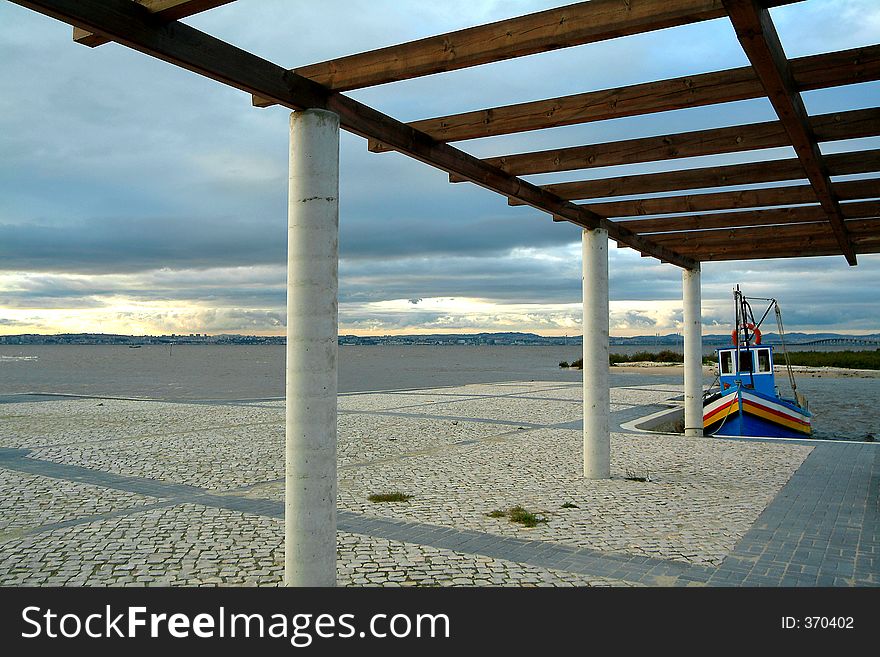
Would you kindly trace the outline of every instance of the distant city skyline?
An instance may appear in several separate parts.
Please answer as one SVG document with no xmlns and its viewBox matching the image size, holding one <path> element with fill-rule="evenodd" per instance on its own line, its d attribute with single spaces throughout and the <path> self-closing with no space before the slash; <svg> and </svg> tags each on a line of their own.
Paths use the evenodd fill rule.
<svg viewBox="0 0 880 657">
<path fill-rule="evenodd" d="M 250 96 L 112 43 L 93 49 L 73 44 L 68 26 L 7 2 L 0 4 L 0 322 L 0 335 L 31 333 L 218 334 L 279 335 L 285 327 L 288 112 L 282 108 L 252 109 Z M 365 335 L 518 331 L 560 336 L 581 334 L 580 230 L 525 207 L 508 207 L 505 199 L 470 184 L 450 185 L 445 174 L 395 153 L 368 154 L 365 141 L 344 132 L 341 141 L 339 333 Z M 351 92 L 352 96 L 403 121 L 748 65 L 727 18 L 714 20 Z M 329 0 L 319 4 L 264 0 L 258 3 L 232 3 L 186 20 L 189 24 L 286 66 L 305 64 L 566 4 L 549 0 L 407 3 L 390 0 Z M 880 331 L 880 254 L 859 256 L 859 267 L 849 268 L 843 257 L 703 264 L 704 333 L 721 333 L 731 326 L 733 284 L 740 283 L 747 295 L 779 298 L 788 330 L 861 334 Z M 776 116 L 765 98 L 469 141 L 455 146 L 481 157 L 770 120 Z M 627 336 L 681 331 L 681 270 L 610 243 L 610 324 L 612 336 Z M 873 0 L 812 0 L 770 10 L 789 58 L 880 43 L 880 4 Z M 810 114 L 880 106 L 880 83 L 871 82 L 802 94 Z M 541 183 L 655 172 L 669 163 L 650 163 L 526 177 Z M 673 166 L 684 168 L 793 157 L 791 147 L 680 160 Z M 821 145 L 824 153 L 880 148 L 880 137 Z"/>
<path fill-rule="evenodd" d="M 216 343 L 239 340 L 266 340 L 274 343 L 285 338 L 285 334 L 195 333 L 146 334 L 86 333 L 51 333 L 0 334 L 0 345 L 25 344 L 89 344 L 104 341 L 123 344 L 130 342 L 159 343 L 173 341 L 197 344 L 201 342 Z M 375 335 L 339 333 L 340 344 L 369 344 L 371 340 L 416 342 L 420 340 L 432 340 L 453 341 L 457 339 L 502 344 L 518 340 L 547 340 L 556 344 L 581 343 L 582 334 L 542 335 L 530 332 L 497 332 L 475 331 L 471 332 L 407 333 Z M 880 332 L 864 333 L 813 332 L 786 332 L 786 340 L 796 343 L 840 338 L 844 341 L 866 339 L 866 344 L 880 343 Z M 611 343 L 654 344 L 660 345 L 683 344 L 683 333 L 657 333 L 630 336 L 610 335 Z M 728 337 L 728 333 L 715 333 L 703 331 L 703 339 L 712 342 Z M 768 343 L 779 341 L 779 334 L 765 327 L 764 341 Z"/>
</svg>

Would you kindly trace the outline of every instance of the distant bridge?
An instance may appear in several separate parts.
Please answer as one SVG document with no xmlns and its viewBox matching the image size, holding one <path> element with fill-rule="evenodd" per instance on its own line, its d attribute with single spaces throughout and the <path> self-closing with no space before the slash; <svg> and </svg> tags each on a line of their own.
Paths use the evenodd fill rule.
<svg viewBox="0 0 880 657">
<path fill-rule="evenodd" d="M 880 339 L 870 338 L 866 338 L 855 336 L 853 337 L 841 337 L 818 339 L 805 342 L 789 343 L 790 347 L 812 345 L 810 346 L 821 345 L 829 346 L 838 345 L 845 345 L 874 346 L 880 347 Z"/>
</svg>

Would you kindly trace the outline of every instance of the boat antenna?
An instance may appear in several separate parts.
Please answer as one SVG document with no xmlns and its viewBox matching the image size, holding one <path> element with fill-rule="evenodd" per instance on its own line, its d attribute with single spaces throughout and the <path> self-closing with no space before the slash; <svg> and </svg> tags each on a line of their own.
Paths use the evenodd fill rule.
<svg viewBox="0 0 880 657">
<path fill-rule="evenodd" d="M 776 320 L 787 371 L 793 394 L 796 401 L 798 398 L 797 387 L 793 373 L 792 367 L 790 361 L 789 355 L 786 348 L 783 324 L 781 312 L 778 302 L 774 298 L 773 303 L 775 310 Z"/>
<path fill-rule="evenodd" d="M 741 294 L 738 283 L 734 289 L 735 311 L 735 315 L 734 330 L 733 334 L 734 338 L 734 345 L 736 349 L 736 359 L 734 365 L 734 372 L 736 372 L 737 378 L 737 383 L 741 383 L 741 378 L 739 369 L 740 357 L 740 344 L 741 308 Z"/>
<path fill-rule="evenodd" d="M 776 298 L 772 298 L 749 297 L 753 300 L 768 301 L 768 306 L 761 317 L 760 321 L 756 323 L 756 327 L 760 328 L 772 309 L 775 313 L 777 329 L 779 335 L 782 353 L 784 357 L 785 364 L 788 377 L 795 400 L 806 408 L 806 400 L 797 392 L 797 386 L 785 341 L 785 336 L 780 306 Z"/>
</svg>

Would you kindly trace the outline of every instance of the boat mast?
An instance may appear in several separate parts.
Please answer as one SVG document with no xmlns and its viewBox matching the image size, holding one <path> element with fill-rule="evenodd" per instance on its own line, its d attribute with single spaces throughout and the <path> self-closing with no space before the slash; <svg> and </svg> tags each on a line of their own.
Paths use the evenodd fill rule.
<svg viewBox="0 0 880 657">
<path fill-rule="evenodd" d="M 735 304 L 736 308 L 736 320 L 734 336 L 736 351 L 736 370 L 738 377 L 737 382 L 741 384 L 742 380 L 741 362 L 740 358 L 742 346 L 743 345 L 747 351 L 754 336 L 755 325 L 753 313 L 747 299 L 741 292 L 738 284 L 734 291 Z M 748 371 L 751 385 L 754 386 L 754 368 L 750 365 Z M 753 327 L 751 335 L 749 332 L 749 326 Z"/>
<path fill-rule="evenodd" d="M 740 337 L 741 315 L 741 293 L 738 283 L 734 291 L 735 308 L 734 337 L 734 345 L 736 349 L 736 356 L 734 366 L 734 370 L 736 374 L 735 384 L 741 385 L 740 360 L 740 345 L 741 341 Z"/>
</svg>

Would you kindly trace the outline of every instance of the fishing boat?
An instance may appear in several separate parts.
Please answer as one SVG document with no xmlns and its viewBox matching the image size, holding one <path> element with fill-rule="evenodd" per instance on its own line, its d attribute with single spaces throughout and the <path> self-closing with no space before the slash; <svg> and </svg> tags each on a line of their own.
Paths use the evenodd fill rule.
<svg viewBox="0 0 880 657">
<path fill-rule="evenodd" d="M 718 370 L 718 389 L 711 388 L 704 398 L 704 431 L 707 435 L 763 437 L 802 438 L 811 436 L 811 415 L 806 399 L 799 393 L 786 352 L 781 312 L 777 300 L 743 296 L 738 285 L 734 291 L 736 317 L 730 345 L 716 350 Z M 791 389 L 792 398 L 783 398 L 776 383 L 774 369 L 775 359 L 774 346 L 762 343 L 761 326 L 771 311 L 775 311 L 780 344 Z M 768 307 L 759 320 L 755 320 L 750 301 L 769 301 Z"/>
</svg>

